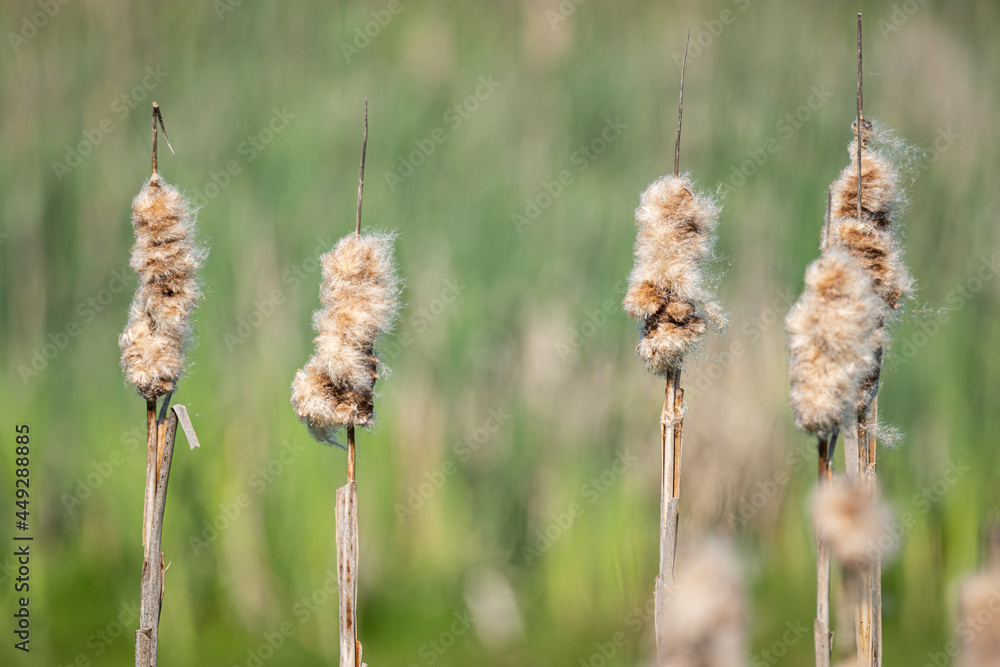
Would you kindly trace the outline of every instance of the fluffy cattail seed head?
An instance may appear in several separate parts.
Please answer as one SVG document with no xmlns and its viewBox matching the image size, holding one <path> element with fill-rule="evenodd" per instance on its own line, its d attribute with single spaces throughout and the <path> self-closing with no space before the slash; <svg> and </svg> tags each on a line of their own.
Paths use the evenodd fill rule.
<svg viewBox="0 0 1000 667">
<path fill-rule="evenodd" d="M 664 374 L 676 364 L 686 352 L 701 340 L 710 324 L 720 326 L 725 318 L 705 280 L 704 265 L 713 255 L 714 237 L 719 211 L 717 205 L 706 197 L 694 194 L 693 187 L 688 177 L 667 176 L 653 182 L 643 194 L 635 215 L 638 228 L 635 249 L 635 260 L 623 306 L 629 316 L 641 321 L 642 331 L 637 349 L 651 373 Z"/>
<path fill-rule="evenodd" d="M 292 385 L 292 403 L 297 414 L 317 440 L 337 445 L 336 431 L 345 426 L 370 426 L 374 420 L 373 401 L 375 379 L 387 369 L 376 358 L 375 345 L 377 338 L 391 330 L 397 312 L 399 287 L 392 255 L 393 235 L 370 233 L 362 235 L 351 234 L 340 240 L 334 249 L 322 256 L 321 308 L 314 313 L 313 324 L 316 332 L 314 356 L 297 372 Z"/>
<path fill-rule="evenodd" d="M 960 660 L 960 667 L 1000 667 L 1000 597 L 1000 569 L 994 567 L 968 578 L 962 585 L 959 594 L 959 615 L 961 619 L 960 627 L 969 629 L 961 635 L 962 649 Z"/>
<path fill-rule="evenodd" d="M 664 659 L 660 664 L 666 667 L 739 667 L 746 664 L 745 655 L 746 609 L 742 567 L 730 543 L 719 540 L 711 540 L 682 552 L 673 596 L 669 603 L 668 622 L 665 628 Z"/>
<path fill-rule="evenodd" d="M 828 546 L 835 557 L 847 568 L 855 570 L 878 562 L 893 553 L 897 545 L 888 528 L 891 521 L 891 514 L 885 506 L 875 500 L 859 486 L 840 477 L 830 484 L 823 485 L 813 493 L 811 505 L 812 519 L 818 538 Z"/>
<path fill-rule="evenodd" d="M 827 251 L 807 268 L 805 290 L 786 318 L 786 330 L 790 352 L 789 370 L 790 398 L 797 427 L 813 434 L 830 433 L 843 419 L 847 408 L 854 403 L 864 376 L 874 363 L 878 339 L 874 335 L 879 323 L 881 305 L 871 289 L 871 281 L 847 252 L 838 247 Z"/>
<path fill-rule="evenodd" d="M 862 211 L 859 219 L 857 208 L 857 123 L 853 126 L 855 137 L 848 148 L 851 161 L 831 186 L 832 207 L 831 212 L 832 222 L 825 246 L 837 245 L 846 248 L 869 274 L 875 290 L 884 301 L 890 313 L 898 308 L 900 303 L 912 290 L 913 281 L 905 264 L 892 218 L 900 207 L 901 193 L 899 173 L 891 161 L 869 145 L 869 138 L 879 139 L 878 134 L 866 120 L 862 138 L 861 176 L 862 184 Z"/>
<path fill-rule="evenodd" d="M 130 308 L 128 323 L 119 340 L 122 355 L 121 364 L 127 379 L 143 397 L 153 400 L 175 390 L 177 382 L 183 371 L 185 349 L 191 337 L 191 314 L 201 294 L 195 274 L 208 253 L 194 242 L 194 212 L 190 204 L 176 189 L 154 174 L 133 201 L 133 225 L 135 238 L 130 265 L 139 276 L 139 284 Z"/>
</svg>

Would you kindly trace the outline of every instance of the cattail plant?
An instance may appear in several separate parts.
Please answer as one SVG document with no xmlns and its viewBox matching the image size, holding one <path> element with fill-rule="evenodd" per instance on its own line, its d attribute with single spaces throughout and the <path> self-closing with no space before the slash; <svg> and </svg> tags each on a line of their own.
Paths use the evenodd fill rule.
<svg viewBox="0 0 1000 667">
<path fill-rule="evenodd" d="M 826 547 L 841 566 L 844 574 L 845 608 L 857 609 L 862 599 L 871 591 L 869 576 L 873 565 L 892 555 L 897 543 L 888 529 L 891 518 L 890 511 L 877 500 L 873 502 L 870 494 L 859 484 L 843 476 L 837 476 L 832 483 L 820 486 L 813 495 L 811 505 L 811 514 L 818 541 Z M 854 657 L 855 664 L 863 664 L 861 657 Z"/>
<path fill-rule="evenodd" d="M 152 128 L 153 133 L 152 174 L 134 200 L 132 217 L 135 239 L 130 264 L 139 276 L 139 284 L 129 310 L 128 324 L 120 337 L 121 364 L 127 380 L 147 402 L 147 467 L 143 514 L 143 534 L 144 556 L 141 582 L 140 629 L 136 631 L 136 667 L 156 665 L 158 629 L 165 568 L 160 548 L 167 487 L 180 405 L 169 411 L 170 400 L 185 367 L 185 350 L 192 333 L 191 314 L 201 295 L 196 274 L 207 253 L 194 241 L 194 210 L 180 192 L 160 177 L 157 170 L 157 122 L 166 134 L 158 105 L 153 103 Z M 162 397 L 162 403 L 157 417 L 157 402 Z"/>
<path fill-rule="evenodd" d="M 1000 613 L 997 608 L 997 603 L 1000 599 L 1000 563 L 997 558 L 999 554 L 993 553 L 994 562 L 985 569 L 966 579 L 960 587 L 958 608 L 960 621 L 959 626 L 959 640 L 961 644 L 959 667 L 1000 667 Z"/>
<path fill-rule="evenodd" d="M 830 248 L 809 266 L 806 272 L 804 292 L 789 312 L 785 322 L 790 354 L 789 369 L 790 399 L 797 427 L 817 438 L 818 460 L 818 483 L 821 489 L 829 485 L 832 478 L 832 456 L 840 426 L 850 412 L 864 377 L 874 361 L 873 333 L 878 325 L 879 303 L 871 288 L 871 282 L 864 271 L 843 248 Z M 826 541 L 817 536 L 817 614 L 814 626 L 817 667 L 829 667 L 831 655 L 830 608 L 830 551 Z"/>
<path fill-rule="evenodd" d="M 667 627 L 663 654 L 657 663 L 661 667 L 741 667 L 747 664 L 745 655 L 746 627 L 746 604 L 742 565 L 731 543 L 721 539 L 710 539 L 683 551 L 677 575 L 676 591 L 668 606 L 671 620 Z"/>
<path fill-rule="evenodd" d="M 340 616 L 340 667 L 356 667 L 362 664 L 356 625 L 358 548 L 357 497 L 355 478 L 355 427 L 371 427 L 374 419 L 374 387 L 376 379 L 387 371 L 376 356 L 375 347 L 378 338 L 392 328 L 398 308 L 399 285 L 392 256 L 393 234 L 361 233 L 361 212 L 368 125 L 366 99 L 364 135 L 359 182 L 356 224 L 354 233 L 342 238 L 332 250 L 322 256 L 321 308 L 314 313 L 315 354 L 296 374 L 291 387 L 291 401 L 296 413 L 315 439 L 323 443 L 345 447 L 338 436 L 345 430 L 348 451 L 347 484 L 336 491 L 336 530 Z"/>
<path fill-rule="evenodd" d="M 637 233 L 634 267 L 631 272 L 623 305 L 625 312 L 639 322 L 641 335 L 636 349 L 648 370 L 666 380 L 664 405 L 661 414 L 661 493 L 659 573 L 655 585 L 655 617 L 658 656 L 662 663 L 667 629 L 667 604 L 672 596 L 677 540 L 681 461 L 683 392 L 680 383 L 684 357 L 703 339 L 709 325 L 722 326 L 724 315 L 705 279 L 704 268 L 713 253 L 719 206 L 707 196 L 696 192 L 690 177 L 678 174 L 683 97 L 683 84 L 687 47 L 681 71 L 679 106 L 674 159 L 674 173 L 652 183 L 642 195 L 640 205 L 635 214 Z"/>
<path fill-rule="evenodd" d="M 848 148 L 852 160 L 831 186 L 833 221 L 824 239 L 824 247 L 843 247 L 858 261 L 871 279 L 872 288 L 881 301 L 879 324 L 872 336 L 876 354 L 856 396 L 854 408 L 845 428 L 845 454 L 848 476 L 863 487 L 873 504 L 877 501 L 876 450 L 878 430 L 878 395 L 884 347 L 888 341 L 887 325 L 899 314 L 901 306 L 912 290 L 913 280 L 903 261 L 894 218 L 899 210 L 901 197 L 900 176 L 890 159 L 870 145 L 880 139 L 881 132 L 863 114 L 862 45 L 862 22 L 858 13 L 857 42 L 858 77 L 857 82 L 857 118 L 852 125 L 854 137 Z M 869 592 L 858 600 L 856 632 L 860 665 L 881 665 L 881 562 L 875 561 L 868 569 Z"/>
</svg>

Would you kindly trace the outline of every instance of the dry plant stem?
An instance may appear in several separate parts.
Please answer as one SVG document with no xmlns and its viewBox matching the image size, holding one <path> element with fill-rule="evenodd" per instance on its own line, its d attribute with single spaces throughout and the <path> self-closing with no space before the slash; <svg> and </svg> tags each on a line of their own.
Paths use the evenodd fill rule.
<svg viewBox="0 0 1000 667">
<path fill-rule="evenodd" d="M 360 667 L 360 644 L 357 640 L 356 620 L 358 546 L 358 529 L 356 484 L 352 481 L 337 490 L 336 497 L 336 534 L 338 573 L 340 634 L 340 667 Z"/>
<path fill-rule="evenodd" d="M 683 392 L 679 387 L 681 371 L 679 363 L 667 376 L 664 404 L 661 416 L 661 497 L 659 573 L 655 583 L 655 618 L 658 659 L 662 661 L 665 647 L 664 643 L 667 624 L 666 610 L 673 593 L 678 528 L 681 445 L 680 438 L 681 428 L 679 407 Z"/>
<path fill-rule="evenodd" d="M 817 537 L 817 612 L 814 624 L 814 636 L 816 667 L 830 667 L 833 635 L 830 630 L 830 570 L 831 558 L 830 549 Z M 824 486 L 830 484 L 832 477 L 831 461 L 837 435 L 835 430 L 832 435 L 818 437 L 818 486 Z"/>
<path fill-rule="evenodd" d="M 875 563 L 870 567 L 864 568 L 860 574 L 861 581 L 857 609 L 857 640 L 858 662 L 860 667 L 873 667 L 881 664 L 881 648 L 875 646 L 881 642 L 881 570 L 880 563 Z M 874 503 L 876 499 L 874 428 L 877 424 L 877 405 L 874 398 L 872 405 L 857 415 L 858 451 L 858 477 L 855 481 L 860 483 Z M 863 108 L 863 80 L 862 13 L 857 13 L 857 164 L 857 219 L 862 221 L 862 190 Z"/>
<path fill-rule="evenodd" d="M 871 664 L 875 667 L 882 667 L 882 605 L 881 582 L 881 557 L 872 564 L 869 584 L 871 629 Z M 872 503 L 877 502 L 877 484 L 876 453 L 877 439 L 874 435 L 877 431 L 878 415 L 878 399 L 876 395 L 866 412 L 864 424 L 866 445 L 868 455 L 863 476 L 869 486 L 868 490 Z"/>
<path fill-rule="evenodd" d="M 690 28 L 688 28 L 684 55 L 682 64 L 679 88 L 680 88 L 679 97 L 678 119 L 675 142 L 674 171 L 674 178 L 678 177 L 679 173 L 679 161 L 683 103 L 683 98 L 684 76 L 690 38 Z"/>
<path fill-rule="evenodd" d="M 362 202 L 366 154 L 368 131 L 368 109 L 367 98 L 365 98 L 364 132 L 362 153 L 360 167 L 358 196 L 357 205 L 356 228 L 356 235 L 360 236 L 361 220 Z"/>
<path fill-rule="evenodd" d="M 166 411 L 170 398 L 169 393 L 165 398 L 160 420 L 154 423 L 156 433 L 162 433 L 162 462 L 155 480 L 154 497 L 150 510 L 150 530 L 146 544 L 141 581 L 140 614 L 140 628 L 136 631 L 135 660 L 136 667 L 154 667 L 157 663 L 158 627 L 164 587 L 165 566 L 161 550 L 162 530 L 167 489 L 178 421 L 176 413 L 172 410 Z"/>
<path fill-rule="evenodd" d="M 355 434 L 355 426 L 347 426 L 348 452 L 348 463 L 347 478 L 349 484 L 355 482 L 356 453 Z"/>
<path fill-rule="evenodd" d="M 147 399 L 146 419 L 147 425 L 147 469 L 143 510 L 143 522 L 142 541 L 144 549 L 144 557 L 148 556 L 148 538 L 152 513 L 151 511 L 155 496 L 155 472 L 157 456 L 158 443 L 156 407 L 156 401 L 152 399 Z"/>
<path fill-rule="evenodd" d="M 356 455 L 355 426 L 347 425 L 348 457 L 347 484 L 336 491 L 336 531 L 339 605 L 340 667 L 361 667 L 361 645 L 357 638 L 356 615 L 357 593 L 357 572 L 359 547 L 358 538 L 357 501 L 355 477 L 356 469 Z M 365 107 L 363 145 L 360 165 L 356 223 L 356 235 L 360 236 L 364 178 L 368 131 L 368 106 L 366 97 Z"/>
</svg>

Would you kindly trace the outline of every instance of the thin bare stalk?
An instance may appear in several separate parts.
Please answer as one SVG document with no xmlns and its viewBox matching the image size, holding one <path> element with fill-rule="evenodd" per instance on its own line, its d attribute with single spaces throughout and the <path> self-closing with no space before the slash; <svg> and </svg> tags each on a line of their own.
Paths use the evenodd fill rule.
<svg viewBox="0 0 1000 667">
<path fill-rule="evenodd" d="M 164 399 L 159 419 L 154 422 L 154 432 L 160 435 L 150 451 L 158 451 L 163 455 L 154 483 L 153 500 L 149 513 L 149 532 L 146 540 L 141 582 L 140 609 L 140 628 L 136 631 L 135 658 L 136 667 L 155 667 L 157 663 L 158 629 L 164 586 L 165 564 L 161 550 L 162 530 L 167 490 L 178 421 L 176 412 L 168 409 L 171 395 L 167 394 Z M 157 462 L 155 458 L 149 469 L 154 469 Z"/>
<path fill-rule="evenodd" d="M 830 667 L 832 650 L 832 633 L 830 629 L 830 580 L 831 558 L 830 550 L 817 535 L 816 539 L 817 549 L 817 610 L 814 625 L 814 638 L 816 667 Z M 837 436 L 836 429 L 830 436 L 819 436 L 817 444 L 818 452 L 818 475 L 817 482 L 820 487 L 830 484 L 832 480 L 832 458 Z"/>
<path fill-rule="evenodd" d="M 877 562 L 859 572 L 861 580 L 856 614 L 857 626 L 856 635 L 859 667 L 874 667 L 881 664 L 881 563 Z M 856 480 L 870 497 L 872 503 L 876 502 L 876 466 L 875 435 L 877 427 L 877 394 L 879 369 L 875 369 L 876 397 L 869 406 L 864 406 L 857 415 L 858 476 Z M 862 152 L 864 144 L 863 81 L 862 14 L 858 12 L 857 17 L 857 169 L 857 219 L 862 221 Z"/>
<path fill-rule="evenodd" d="M 677 382 L 679 378 L 679 372 L 670 371 L 667 376 L 663 409 L 661 415 L 661 492 L 659 572 L 655 582 L 655 621 L 657 636 L 657 647 L 658 661 L 662 661 L 665 654 L 667 623 L 667 608 L 673 592 L 677 543 L 679 496 L 674 493 L 679 487 L 678 471 L 679 465 L 677 453 L 675 408 L 677 401 Z"/>
<path fill-rule="evenodd" d="M 356 230 L 356 235 L 360 236 L 363 190 L 366 155 L 368 132 L 368 107 L 367 98 L 365 98 L 364 128 L 362 153 L 360 167 L 358 196 L 357 203 Z"/>
<path fill-rule="evenodd" d="M 336 497 L 336 532 L 339 598 L 340 667 L 359 667 L 361 663 L 361 644 L 357 640 L 356 614 L 357 598 L 358 536 L 357 499 L 356 484 L 352 481 L 337 490 Z"/>
<path fill-rule="evenodd" d="M 336 530 L 339 606 L 340 667 L 362 667 L 362 645 L 357 639 L 357 573 L 359 552 L 356 481 L 356 433 L 354 424 L 346 426 L 348 445 L 347 484 L 336 491 Z M 359 177 L 356 225 L 356 235 L 360 236 L 364 178 L 368 131 L 368 106 L 366 97 L 365 106 L 363 143 Z"/>
<path fill-rule="evenodd" d="M 675 179 L 679 174 L 679 161 L 683 103 L 684 76 L 690 38 L 690 28 L 688 28 L 685 50 L 681 68 L 678 116 L 677 127 L 675 141 L 674 174 Z"/>
<path fill-rule="evenodd" d="M 682 359 L 678 361 L 667 373 L 663 409 L 661 413 L 661 492 L 659 572 L 655 580 L 654 593 L 656 635 L 658 662 L 663 662 L 666 650 L 667 608 L 673 593 L 674 584 L 679 512 L 680 470 L 682 454 L 682 425 L 680 420 L 683 392 L 680 386 Z M 679 159 L 682 124 L 684 77 L 690 37 L 690 29 L 688 30 L 679 84 L 678 118 L 675 140 L 674 177 L 679 175 Z"/>
</svg>

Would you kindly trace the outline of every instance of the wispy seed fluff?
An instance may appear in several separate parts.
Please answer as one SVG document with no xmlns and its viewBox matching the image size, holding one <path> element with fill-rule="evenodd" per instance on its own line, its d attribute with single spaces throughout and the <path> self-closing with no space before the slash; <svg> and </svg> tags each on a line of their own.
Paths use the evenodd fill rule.
<svg viewBox="0 0 1000 667">
<path fill-rule="evenodd" d="M 194 242 L 194 212 L 191 205 L 176 189 L 154 174 L 145 184 L 133 201 L 133 224 L 135 239 L 130 264 L 139 276 L 139 284 L 130 307 L 128 324 L 119 339 L 122 356 L 121 364 L 127 380 L 143 397 L 153 400 L 174 390 L 184 368 L 185 349 L 191 338 L 191 314 L 201 294 L 195 273 L 208 253 Z"/>
<path fill-rule="evenodd" d="M 962 646 L 960 661 L 960 667 L 1000 667 L 1000 569 L 993 568 L 977 574 L 963 582 L 959 594 L 959 635 Z"/>
<path fill-rule="evenodd" d="M 894 224 L 893 217 L 900 205 L 901 192 L 898 172 L 890 160 L 869 146 L 869 138 L 878 138 L 870 122 L 864 120 L 862 131 L 862 215 L 859 220 L 857 213 L 857 122 L 852 126 L 855 136 L 848 148 L 851 161 L 831 187 L 831 224 L 825 244 L 845 247 L 869 274 L 875 290 L 885 303 L 889 314 L 895 311 L 912 290 L 913 280 L 905 264 Z"/>
<path fill-rule="evenodd" d="M 846 251 L 839 248 L 832 248 L 811 264 L 806 271 L 804 292 L 788 313 L 785 323 L 790 351 L 789 374 L 791 403 L 797 427 L 816 435 L 828 433 L 843 420 L 847 408 L 853 404 L 864 376 L 874 363 L 877 344 L 873 333 L 878 325 L 881 306 L 871 287 L 871 280 Z"/>
<path fill-rule="evenodd" d="M 641 322 L 641 335 L 637 348 L 649 372 L 665 374 L 705 335 L 708 325 L 721 326 L 726 319 L 704 277 L 704 265 L 713 255 L 719 207 L 706 196 L 695 194 L 691 181 L 685 176 L 666 176 L 651 184 L 643 194 L 635 215 L 638 230 L 635 246 L 635 260 L 623 306 L 626 313 Z"/>
<path fill-rule="evenodd" d="M 292 386 L 291 401 L 298 416 L 317 440 L 340 445 L 335 435 L 339 428 L 349 426 L 370 426 L 374 420 L 373 401 L 375 379 L 379 376 L 380 364 L 375 353 L 375 344 L 379 336 L 391 330 L 397 313 L 399 288 L 392 253 L 395 236 L 390 234 L 370 233 L 359 236 L 354 234 L 343 237 L 332 250 L 322 256 L 321 308 L 314 313 L 313 325 L 316 332 L 314 356 L 296 373 Z"/>
<path fill-rule="evenodd" d="M 722 540 L 711 540 L 682 552 L 674 594 L 669 604 L 663 659 L 660 664 L 665 667 L 741 667 L 747 664 L 745 658 L 746 608 L 742 567 L 730 543 Z"/>
<path fill-rule="evenodd" d="M 874 501 L 857 485 L 849 482 L 843 478 L 837 478 L 834 483 L 820 486 L 812 496 L 811 510 L 813 523 L 819 539 L 826 544 L 841 564 L 854 570 L 877 562 L 893 554 L 898 544 L 888 530 L 892 513 L 882 504 Z"/>
</svg>

